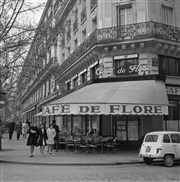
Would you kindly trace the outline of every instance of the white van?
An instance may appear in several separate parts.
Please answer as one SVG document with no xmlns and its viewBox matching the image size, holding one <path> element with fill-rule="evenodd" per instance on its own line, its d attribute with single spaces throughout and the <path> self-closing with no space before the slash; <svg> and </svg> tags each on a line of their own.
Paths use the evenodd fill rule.
<svg viewBox="0 0 180 182">
<path fill-rule="evenodd" d="M 158 131 L 154 132 L 151 132 L 146 134 L 140 149 L 139 156 L 142 157 L 143 157 L 143 159 L 146 164 L 150 164 L 152 163 L 154 159 L 163 159 L 164 165 L 168 167 L 169 167 L 173 166 L 174 162 L 174 160 L 180 160 L 180 132 L 172 131 Z"/>
</svg>

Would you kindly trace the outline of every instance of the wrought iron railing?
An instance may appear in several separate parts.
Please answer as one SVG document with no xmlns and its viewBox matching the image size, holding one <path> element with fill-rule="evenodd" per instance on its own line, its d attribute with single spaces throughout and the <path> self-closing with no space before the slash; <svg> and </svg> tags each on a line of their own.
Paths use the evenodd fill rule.
<svg viewBox="0 0 180 182">
<path fill-rule="evenodd" d="M 91 0 L 90 5 L 91 12 L 96 6 L 97 8 L 97 0 Z"/>
<path fill-rule="evenodd" d="M 74 62 L 93 47 L 95 45 L 105 43 L 112 43 L 119 42 L 127 40 L 132 40 L 148 38 L 157 38 L 179 42 L 180 42 L 180 28 L 169 25 L 164 24 L 152 21 L 148 22 L 145 22 L 120 26 L 106 28 L 100 29 L 96 29 L 72 54 L 61 64 L 59 70 L 63 71 L 68 68 L 68 66 L 72 64 Z"/>
<path fill-rule="evenodd" d="M 87 18 L 87 10 L 86 12 L 87 8 L 86 7 L 82 10 L 81 15 L 81 23 L 83 23 Z"/>
<path fill-rule="evenodd" d="M 73 32 L 76 32 L 78 28 L 78 19 L 76 19 L 73 24 Z"/>
</svg>

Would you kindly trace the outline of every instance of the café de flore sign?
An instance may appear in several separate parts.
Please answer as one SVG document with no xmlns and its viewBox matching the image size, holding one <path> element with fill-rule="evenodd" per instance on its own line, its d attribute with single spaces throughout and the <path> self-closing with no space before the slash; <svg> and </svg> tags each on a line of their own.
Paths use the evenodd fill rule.
<svg viewBox="0 0 180 182">
<path fill-rule="evenodd" d="M 44 106 L 42 111 L 42 115 L 44 116 L 49 115 L 72 115 L 70 114 L 79 115 L 159 115 L 168 114 L 168 106 L 160 105 L 140 105 L 122 104 L 55 104 L 57 105 L 52 105 Z"/>
</svg>

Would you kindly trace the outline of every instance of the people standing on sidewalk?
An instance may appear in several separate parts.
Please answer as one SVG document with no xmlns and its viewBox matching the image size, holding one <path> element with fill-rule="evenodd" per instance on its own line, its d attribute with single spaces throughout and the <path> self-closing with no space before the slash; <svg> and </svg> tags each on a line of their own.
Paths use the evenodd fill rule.
<svg viewBox="0 0 180 182">
<path fill-rule="evenodd" d="M 39 130 L 38 145 L 39 147 L 40 145 L 40 151 L 41 157 L 44 153 L 45 146 L 47 146 L 47 144 L 46 140 L 48 139 L 47 134 L 47 132 L 44 124 L 42 123 L 40 126 Z"/>
<path fill-rule="evenodd" d="M 9 136 L 9 140 L 12 140 L 13 133 L 15 128 L 15 122 L 13 120 L 8 124 L 9 130 L 8 128 Z"/>
<path fill-rule="evenodd" d="M 54 143 L 54 137 L 56 136 L 56 132 L 54 128 L 53 129 L 53 125 L 52 122 L 47 130 L 47 134 L 48 140 L 47 141 L 48 151 L 46 151 L 50 153 L 48 154 L 52 154 L 52 150 Z"/>
<path fill-rule="evenodd" d="M 57 152 L 58 152 L 59 142 L 59 134 L 60 132 L 59 127 L 56 123 L 56 120 L 54 120 L 52 121 L 53 127 L 54 128 L 56 132 L 56 136 L 54 138 L 55 147 L 54 147 L 56 151 Z"/>
<path fill-rule="evenodd" d="M 17 135 L 17 140 L 21 139 L 20 138 L 21 132 L 22 134 L 22 123 L 19 121 L 18 121 L 15 126 L 15 128 Z"/>
<path fill-rule="evenodd" d="M 35 147 L 39 146 L 37 144 L 38 135 L 39 135 L 38 129 L 35 125 L 34 123 L 31 123 L 30 127 L 28 132 L 29 134 L 27 141 L 27 146 L 30 146 L 30 157 L 33 157 L 34 150 L 34 146 Z"/>
<path fill-rule="evenodd" d="M 29 127 L 27 122 L 23 122 L 22 127 L 22 132 L 23 138 L 26 138 L 28 130 L 29 130 Z"/>
</svg>

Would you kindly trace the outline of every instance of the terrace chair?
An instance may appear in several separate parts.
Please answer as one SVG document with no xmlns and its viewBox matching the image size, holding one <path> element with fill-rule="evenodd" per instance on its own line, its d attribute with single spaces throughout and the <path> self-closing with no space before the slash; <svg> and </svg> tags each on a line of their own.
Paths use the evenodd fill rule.
<svg viewBox="0 0 180 182">
<path fill-rule="evenodd" d="M 66 143 L 66 151 L 68 152 L 74 150 L 75 150 L 75 145 L 73 141 L 71 140 L 67 140 Z"/>
<path fill-rule="evenodd" d="M 92 141 L 89 141 L 88 144 L 88 152 L 90 152 L 90 151 L 92 152 L 95 151 L 93 152 L 97 151 L 97 147 L 96 142 Z"/>
<path fill-rule="evenodd" d="M 108 139 L 108 141 L 104 144 L 105 150 L 106 148 L 108 152 L 109 151 L 115 149 L 115 145 L 113 143 L 113 139 Z"/>
<path fill-rule="evenodd" d="M 82 140 L 81 139 L 81 143 L 78 147 L 78 155 L 80 151 L 88 152 L 88 143 L 86 141 Z"/>
</svg>

